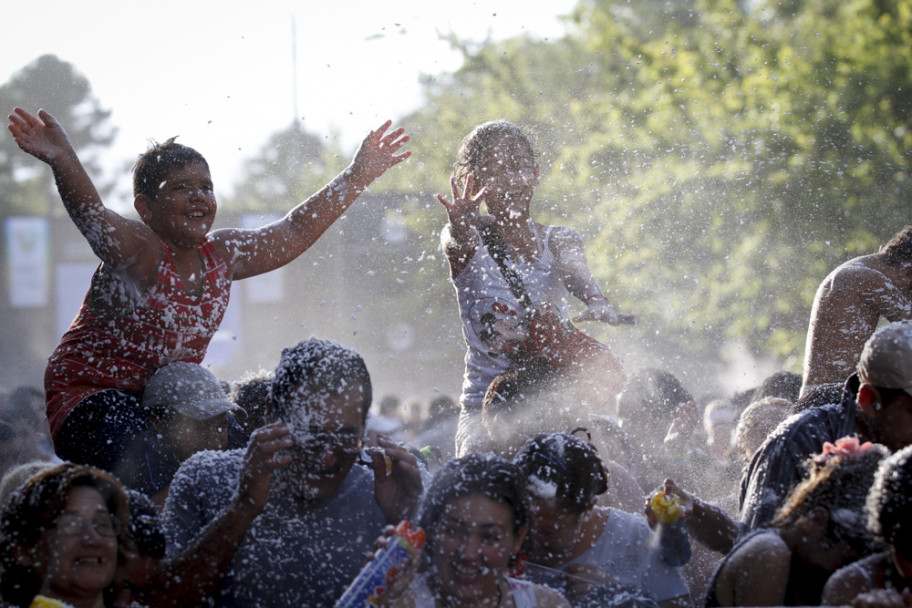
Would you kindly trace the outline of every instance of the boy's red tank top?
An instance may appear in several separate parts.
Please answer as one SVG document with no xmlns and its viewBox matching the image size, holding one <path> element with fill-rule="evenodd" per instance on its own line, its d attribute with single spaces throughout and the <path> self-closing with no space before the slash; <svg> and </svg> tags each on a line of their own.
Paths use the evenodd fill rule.
<svg viewBox="0 0 912 608">
<path fill-rule="evenodd" d="M 147 380 L 158 368 L 174 361 L 202 362 L 211 339 L 219 327 L 229 300 L 231 283 L 227 265 L 208 238 L 198 248 L 205 272 L 204 284 L 199 294 L 185 290 L 175 266 L 171 250 L 162 242 L 163 253 L 156 275 L 132 311 L 120 317 L 102 317 L 97 315 L 92 302 L 99 270 L 93 277 L 92 284 L 74 321 L 49 359 L 45 375 L 48 420 L 52 436 L 55 441 L 66 418 L 82 400 L 100 391 L 114 389 L 141 391 Z"/>
</svg>

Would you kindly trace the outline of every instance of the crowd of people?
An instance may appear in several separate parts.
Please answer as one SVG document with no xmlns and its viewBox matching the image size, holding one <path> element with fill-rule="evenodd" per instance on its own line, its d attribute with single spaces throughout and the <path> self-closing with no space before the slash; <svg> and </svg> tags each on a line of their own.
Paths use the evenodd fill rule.
<svg viewBox="0 0 912 608">
<path fill-rule="evenodd" d="M 423 403 L 377 394 L 361 354 L 333 340 L 313 336 L 286 346 L 276 366 L 227 383 L 202 365 L 208 342 L 221 320 L 231 282 L 278 268 L 303 254 L 375 179 L 408 157 L 405 132 L 386 123 L 365 138 L 351 165 L 332 182 L 273 224 L 254 230 L 211 230 L 216 207 L 208 165 L 199 153 L 172 140 L 150 146 L 133 169 L 137 222 L 106 208 L 54 117 L 15 109 L 9 128 L 20 147 L 51 167 L 66 209 L 101 261 L 78 316 L 49 359 L 44 391 L 23 386 L 7 395 L 0 408 L 0 597 L 6 606 L 143 607 L 332 606 L 391 541 L 391 528 L 406 520 L 424 533 L 424 546 L 410 548 L 374 589 L 370 605 L 443 608 L 453 606 L 649 607 L 833 605 L 912 606 L 912 550 L 907 542 L 912 426 L 912 332 L 907 287 L 912 279 L 912 229 L 904 230 L 880 252 L 839 268 L 821 284 L 810 324 L 805 374 L 778 372 L 753 389 L 730 395 L 699 395 L 664 368 L 626 369 L 607 349 L 571 324 L 598 321 L 617 326 L 636 323 L 635 315 L 616 312 L 589 269 L 581 237 L 573 229 L 536 223 L 529 212 L 540 173 L 533 146 L 521 129 L 505 121 L 484 122 L 464 138 L 454 168 L 450 196 L 437 196 L 449 220 L 441 236 L 463 322 L 466 351 L 462 395 Z"/>
</svg>

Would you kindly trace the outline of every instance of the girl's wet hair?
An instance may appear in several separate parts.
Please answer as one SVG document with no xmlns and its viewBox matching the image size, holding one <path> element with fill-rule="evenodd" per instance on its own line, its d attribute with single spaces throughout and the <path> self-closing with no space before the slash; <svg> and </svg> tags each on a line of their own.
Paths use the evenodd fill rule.
<svg viewBox="0 0 912 608">
<path fill-rule="evenodd" d="M 526 487 L 532 497 L 554 502 L 560 508 L 571 513 L 580 514 L 587 510 L 595 497 L 608 490 L 608 477 L 602 460 L 594 447 L 578 437 L 564 433 L 538 434 L 527 441 L 513 460 L 526 480 Z"/>
<path fill-rule="evenodd" d="M 144 195 L 151 199 L 156 201 L 161 185 L 174 170 L 183 168 L 193 163 L 201 163 L 209 168 L 208 162 L 199 152 L 192 148 L 176 143 L 176 135 L 162 143 L 152 141 L 148 149 L 143 153 L 139 155 L 133 167 L 133 196 Z"/>
<path fill-rule="evenodd" d="M 908 446 L 889 457 L 882 462 L 876 474 L 874 483 L 867 497 L 866 507 L 868 514 L 868 528 L 879 540 L 892 546 L 905 558 L 912 559 L 912 446 Z"/>
<path fill-rule="evenodd" d="M 419 525 L 425 532 L 427 539 L 423 554 L 428 557 L 433 553 L 432 548 L 436 529 L 448 504 L 468 496 L 481 496 L 511 508 L 513 519 L 513 533 L 518 532 L 521 527 L 529 523 L 529 508 L 527 496 L 519 471 L 511 462 L 493 454 L 470 453 L 465 456 L 448 461 L 436 475 L 423 500 L 418 519 Z"/>
<path fill-rule="evenodd" d="M 531 141 L 518 125 L 499 119 L 486 122 L 477 126 L 462 140 L 453 169 L 453 173 L 459 183 L 463 183 L 467 175 L 477 170 L 483 154 L 494 140 L 510 139 L 524 148 L 523 152 L 533 159 L 536 157 Z"/>
<path fill-rule="evenodd" d="M 273 410 L 273 418 L 282 419 L 283 414 L 288 414 L 299 408 L 302 395 L 318 401 L 356 387 L 362 391 L 362 421 L 366 418 L 372 399 L 372 384 L 365 362 L 359 353 L 334 341 L 312 337 L 283 350 L 269 392 Z"/>
<path fill-rule="evenodd" d="M 824 507 L 829 513 L 826 534 L 827 538 L 843 543 L 866 555 L 877 548 L 874 537 L 868 530 L 865 504 L 879 464 L 890 454 L 886 447 L 876 444 L 868 444 L 846 455 L 816 455 L 808 461 L 809 477 L 794 488 L 772 523 L 772 527 L 780 527 L 793 523 L 802 516 L 809 514 L 817 507 Z"/>
<path fill-rule="evenodd" d="M 41 581 L 33 568 L 21 564 L 14 553 L 14 546 L 30 549 L 36 546 L 42 534 L 53 527 L 64 510 L 71 491 L 77 487 L 89 487 L 99 492 L 110 514 L 121 523 L 117 545 L 123 545 L 130 522 L 128 502 L 123 486 L 112 475 L 90 467 L 68 463 L 64 463 L 38 473 L 10 495 L 0 514 L 0 566 L 3 570 L 3 575 L 0 579 L 0 593 L 7 604 L 27 606 L 40 589 Z"/>
</svg>

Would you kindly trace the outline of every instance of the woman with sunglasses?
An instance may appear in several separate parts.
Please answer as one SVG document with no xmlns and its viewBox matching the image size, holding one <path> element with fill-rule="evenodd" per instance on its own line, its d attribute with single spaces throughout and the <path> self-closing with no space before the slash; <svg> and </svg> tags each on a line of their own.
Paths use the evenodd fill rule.
<svg viewBox="0 0 912 608">
<path fill-rule="evenodd" d="M 112 585 L 117 564 L 118 553 L 129 516 L 127 499 L 121 484 L 107 473 L 88 467 L 66 463 L 39 473 L 11 495 L 0 516 L 0 560 L 3 570 L 0 588 L 4 602 L 12 606 L 28 607 L 39 596 L 65 603 L 77 608 L 100 608 L 111 605 Z"/>
</svg>

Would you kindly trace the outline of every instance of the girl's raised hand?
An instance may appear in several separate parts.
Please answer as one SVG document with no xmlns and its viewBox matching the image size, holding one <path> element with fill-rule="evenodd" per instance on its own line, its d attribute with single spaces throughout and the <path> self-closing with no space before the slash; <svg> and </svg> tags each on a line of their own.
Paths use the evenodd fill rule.
<svg viewBox="0 0 912 608">
<path fill-rule="evenodd" d="M 465 188 L 461 192 L 456 176 L 451 176 L 452 202 L 441 194 L 437 194 L 437 199 L 444 207 L 452 225 L 467 226 L 474 225 L 478 215 L 478 209 L 486 191 L 485 187 L 475 193 L 474 177 L 471 173 L 466 176 Z"/>
<path fill-rule="evenodd" d="M 409 150 L 397 155 L 400 148 L 411 139 L 405 132 L 404 128 L 400 127 L 386 134 L 386 132 L 393 122 L 388 119 L 383 125 L 368 134 L 362 142 L 355 156 L 352 166 L 352 171 L 361 178 L 366 186 L 393 166 L 406 159 L 412 154 Z"/>
<path fill-rule="evenodd" d="M 38 115 L 35 116 L 18 107 L 8 116 L 9 122 L 8 127 L 20 149 L 46 163 L 50 164 L 56 159 L 61 159 L 64 155 L 72 152 L 72 146 L 64 129 L 54 117 L 44 110 L 39 110 Z"/>
</svg>

